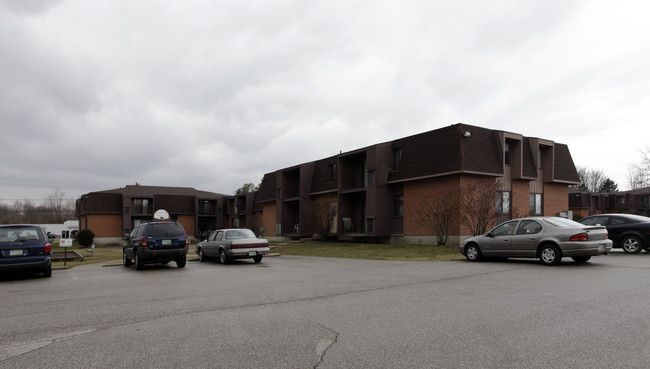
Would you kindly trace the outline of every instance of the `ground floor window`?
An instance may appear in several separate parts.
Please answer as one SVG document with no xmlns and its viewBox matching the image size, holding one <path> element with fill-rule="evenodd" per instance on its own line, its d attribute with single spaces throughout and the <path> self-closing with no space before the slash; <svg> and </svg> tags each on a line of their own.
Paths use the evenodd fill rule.
<svg viewBox="0 0 650 369">
<path fill-rule="evenodd" d="M 510 207 L 511 201 L 510 203 L 511 193 L 508 191 L 499 191 L 497 192 L 496 201 L 496 213 L 499 214 L 509 214 L 510 212 Z"/>
<path fill-rule="evenodd" d="M 542 194 L 538 193 L 531 193 L 530 196 L 530 214 L 533 215 L 541 215 L 542 213 Z"/>
</svg>

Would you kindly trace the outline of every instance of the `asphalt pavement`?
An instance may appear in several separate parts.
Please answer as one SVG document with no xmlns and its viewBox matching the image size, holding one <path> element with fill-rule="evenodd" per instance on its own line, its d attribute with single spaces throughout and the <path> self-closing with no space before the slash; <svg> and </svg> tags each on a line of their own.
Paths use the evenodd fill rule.
<svg viewBox="0 0 650 369">
<path fill-rule="evenodd" d="M 267 258 L 259 265 L 245 259 L 226 266 L 213 262 L 189 262 L 184 270 L 176 268 L 174 263 L 138 271 L 131 267 L 91 265 L 56 271 L 49 280 L 29 275 L 0 277 L 0 368 L 386 368 L 650 368 L 650 339 L 648 319 L 650 254 L 627 255 L 617 252 L 593 258 L 587 264 L 576 264 L 567 258 L 557 267 L 544 266 L 531 259 L 470 263 L 463 261 L 437 262 L 398 262 L 288 256 Z"/>
</svg>

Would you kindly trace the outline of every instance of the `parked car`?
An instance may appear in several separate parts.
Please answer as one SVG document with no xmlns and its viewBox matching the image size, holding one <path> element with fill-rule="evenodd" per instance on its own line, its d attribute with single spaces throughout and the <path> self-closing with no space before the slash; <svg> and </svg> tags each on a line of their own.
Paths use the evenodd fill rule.
<svg viewBox="0 0 650 369">
<path fill-rule="evenodd" d="M 610 251 L 612 246 L 612 241 L 607 238 L 607 229 L 603 226 L 586 226 L 577 222 L 563 218 L 555 217 L 532 217 L 512 220 L 502 223 L 483 235 L 469 238 L 463 241 L 459 246 L 460 252 L 465 255 L 468 261 L 479 261 L 483 256 L 526 258 L 539 258 L 544 265 L 555 265 L 560 263 L 562 257 L 570 257 L 577 262 L 587 262 L 592 256 L 604 254 Z"/>
<path fill-rule="evenodd" d="M 189 246 L 189 240 L 181 224 L 174 221 L 164 222 L 156 222 L 144 223 L 136 226 L 130 234 L 125 236 L 125 242 L 123 248 L 123 266 L 128 267 L 134 263 L 137 270 L 142 269 L 146 263 L 161 263 L 165 264 L 171 261 L 175 261 L 179 269 L 185 267 L 186 263 L 186 257 Z"/>
<path fill-rule="evenodd" d="M 627 214 L 603 214 L 586 217 L 580 220 L 579 222 L 586 225 L 599 225 L 606 226 L 609 236 L 613 243 L 613 248 L 622 248 L 625 253 L 630 253 L 634 254 L 638 253 L 643 249 L 650 253 L 650 218 L 643 216 Z"/>
<path fill-rule="evenodd" d="M 43 273 L 43 277 L 51 277 L 52 273 L 52 268 L 51 263 L 52 259 L 51 250 L 51 245 L 42 227 L 34 225 L 0 225 L 0 272 L 25 270 Z"/>
<path fill-rule="evenodd" d="M 226 264 L 233 259 L 237 259 L 252 258 L 256 263 L 260 263 L 264 255 L 267 255 L 270 251 L 267 240 L 262 238 L 257 238 L 251 229 L 220 229 L 211 232 L 207 239 L 197 244 L 197 253 L 201 262 L 211 258 L 218 260 L 221 264 Z"/>
</svg>

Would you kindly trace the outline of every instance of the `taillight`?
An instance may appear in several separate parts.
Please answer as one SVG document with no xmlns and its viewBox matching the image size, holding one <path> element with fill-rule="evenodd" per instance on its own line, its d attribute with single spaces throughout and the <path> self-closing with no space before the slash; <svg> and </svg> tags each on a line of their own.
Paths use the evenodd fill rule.
<svg viewBox="0 0 650 369">
<path fill-rule="evenodd" d="M 50 254 L 51 252 L 51 244 L 48 242 L 46 242 L 44 246 L 44 250 L 45 254 Z"/>
<path fill-rule="evenodd" d="M 185 245 L 188 245 L 189 243 L 189 239 L 187 235 L 185 238 Z"/>
<path fill-rule="evenodd" d="M 146 238 L 142 238 L 141 241 L 141 246 L 143 247 L 147 247 L 148 245 L 147 246 L 147 242 Z"/>
<path fill-rule="evenodd" d="M 586 233 L 581 233 L 571 236 L 569 240 L 572 241 L 588 241 L 588 234 Z"/>
</svg>

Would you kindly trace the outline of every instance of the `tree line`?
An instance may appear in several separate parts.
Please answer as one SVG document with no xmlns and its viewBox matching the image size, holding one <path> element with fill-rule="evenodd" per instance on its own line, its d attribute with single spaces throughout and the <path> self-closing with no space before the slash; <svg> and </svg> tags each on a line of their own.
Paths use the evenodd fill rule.
<svg viewBox="0 0 650 369">
<path fill-rule="evenodd" d="M 50 194 L 43 203 L 38 204 L 29 199 L 21 200 L 16 200 L 12 203 L 0 203 L 0 224 L 61 224 L 67 220 L 71 220 L 75 218 L 75 205 L 73 201 L 65 199 L 65 192 L 61 191 L 57 189 L 54 193 Z"/>
</svg>

